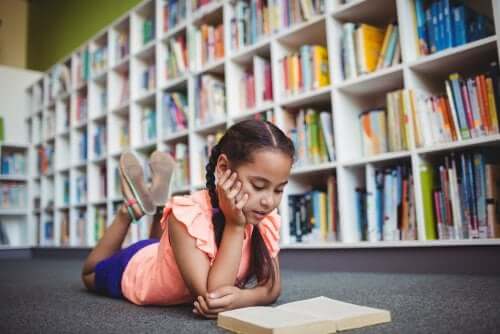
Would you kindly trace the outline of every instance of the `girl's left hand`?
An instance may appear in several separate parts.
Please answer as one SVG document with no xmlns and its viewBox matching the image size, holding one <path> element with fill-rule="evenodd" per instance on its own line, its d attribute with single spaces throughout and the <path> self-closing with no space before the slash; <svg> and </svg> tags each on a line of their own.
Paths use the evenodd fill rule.
<svg viewBox="0 0 500 334">
<path fill-rule="evenodd" d="M 238 308 L 237 299 L 238 301 L 241 291 L 238 287 L 232 286 L 226 286 L 218 289 L 213 292 L 209 293 L 205 296 L 198 296 L 194 303 L 194 307 L 193 311 L 194 313 L 205 317 L 209 319 L 216 319 L 218 313 L 236 308 Z"/>
</svg>

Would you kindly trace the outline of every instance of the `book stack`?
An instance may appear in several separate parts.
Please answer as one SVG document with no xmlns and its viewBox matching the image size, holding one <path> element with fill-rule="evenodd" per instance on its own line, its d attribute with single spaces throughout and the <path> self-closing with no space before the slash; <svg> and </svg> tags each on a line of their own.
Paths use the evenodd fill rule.
<svg viewBox="0 0 500 334">
<path fill-rule="evenodd" d="M 495 32 L 492 20 L 488 17 L 479 13 L 468 6 L 463 2 L 455 2 L 451 0 L 437 0 L 431 1 L 419 0 L 415 0 L 414 10 L 413 14 L 416 19 L 414 28 L 418 36 L 418 42 L 417 49 L 420 55 L 424 55 L 431 54 L 452 47 L 459 46 L 491 35 Z"/>
<path fill-rule="evenodd" d="M 198 96 L 195 100 L 195 117 L 196 125 L 199 126 L 223 120 L 226 114 L 226 107 L 225 86 L 224 81 L 213 75 L 209 74 L 204 74 L 196 78 L 195 96 Z"/>
<path fill-rule="evenodd" d="M 258 56 L 254 56 L 252 64 L 244 73 L 240 81 L 241 87 L 239 91 L 241 93 L 240 98 L 240 106 L 242 110 L 254 108 L 261 105 L 265 102 L 272 101 L 273 97 L 272 90 L 272 75 L 270 62 L 265 58 Z"/>
<path fill-rule="evenodd" d="M 324 46 L 318 45 L 304 45 L 300 47 L 299 52 L 292 53 L 284 57 L 279 61 L 280 65 L 279 67 L 283 84 L 283 92 L 285 96 L 293 95 L 330 85 L 328 62 L 328 57 L 327 50 Z"/>
<path fill-rule="evenodd" d="M 94 76 L 99 74 L 106 70 L 108 62 L 108 56 L 107 47 L 106 45 L 102 45 L 97 48 L 97 49 L 93 51 L 92 56 L 91 65 L 91 69 Z"/>
<path fill-rule="evenodd" d="M 260 39 L 269 34 L 273 29 L 270 25 L 271 14 L 270 9 L 271 1 L 266 1 L 262 0 L 252 1 L 239 0 L 234 4 L 233 15 L 230 22 L 231 36 L 231 47 L 234 51 L 246 46 L 255 44 Z"/>
<path fill-rule="evenodd" d="M 148 143 L 155 140 L 157 131 L 156 126 L 156 112 L 152 106 L 145 106 L 142 112 L 141 120 L 141 124 L 142 142 L 144 143 Z"/>
<path fill-rule="evenodd" d="M 164 117 L 163 118 L 163 127 L 169 135 L 188 128 L 187 109 L 188 111 L 187 99 L 185 95 L 177 92 L 167 93 L 163 95 L 163 103 L 162 108 Z"/>
<path fill-rule="evenodd" d="M 24 175 L 26 172 L 26 158 L 24 154 L 19 152 L 4 152 L 1 156 L 0 174 L 5 175 Z"/>
<path fill-rule="evenodd" d="M 494 238 L 500 237 L 500 225 L 498 213 L 500 172 L 500 165 L 486 162 L 486 156 L 494 156 L 492 152 L 470 151 L 444 156 L 443 162 L 434 166 L 429 163 L 423 163 L 420 168 L 426 240 L 441 239 Z"/>
<path fill-rule="evenodd" d="M 21 209 L 26 208 L 27 204 L 27 188 L 26 184 L 15 182 L 2 182 L 0 185 L 0 209 Z"/>
<path fill-rule="evenodd" d="M 188 57 L 185 36 L 185 34 L 178 34 L 175 38 L 171 38 L 166 46 L 166 69 L 165 78 L 169 80 L 177 78 L 183 74 L 188 70 Z"/>
<path fill-rule="evenodd" d="M 395 23 L 390 23 L 384 28 L 382 28 L 364 23 L 358 24 L 349 22 L 343 25 L 342 42 L 342 71 L 344 79 L 350 79 L 355 78 L 361 75 L 371 73 L 377 70 L 389 67 L 400 62 L 401 54 L 399 39 L 399 26 Z"/>
<path fill-rule="evenodd" d="M 191 63 L 191 68 L 196 71 L 201 70 L 206 65 L 224 57 L 225 54 L 224 49 L 224 27 L 222 23 L 217 25 L 213 25 L 203 24 L 199 27 L 191 30 L 189 56 Z"/>
<path fill-rule="evenodd" d="M 187 2 L 184 0 L 168 0 L 164 2 L 163 11 L 163 31 L 165 32 L 172 28 L 176 26 L 185 19 L 186 15 L 186 6 Z"/>
<path fill-rule="evenodd" d="M 295 127 L 289 130 L 289 135 L 295 146 L 297 153 L 297 166 L 307 166 L 335 160 L 335 151 L 333 139 L 333 125 L 330 112 L 326 111 L 318 111 L 311 108 L 299 110 L 295 120 Z"/>
<path fill-rule="evenodd" d="M 336 192 L 337 185 L 336 180 L 336 176 L 332 175 L 327 177 L 327 191 L 318 190 L 314 190 L 301 194 L 289 195 L 288 199 L 289 217 L 290 217 L 289 226 L 290 235 L 292 242 L 301 242 L 332 241 L 337 240 L 338 235 L 338 208 Z"/>
</svg>

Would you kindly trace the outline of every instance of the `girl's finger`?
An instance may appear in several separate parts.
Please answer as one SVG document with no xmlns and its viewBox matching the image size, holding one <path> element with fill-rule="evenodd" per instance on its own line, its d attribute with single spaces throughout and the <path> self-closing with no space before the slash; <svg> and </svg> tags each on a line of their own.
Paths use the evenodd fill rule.
<svg viewBox="0 0 500 334">
<path fill-rule="evenodd" d="M 239 181 L 237 181 L 232 188 L 231 188 L 229 193 L 228 194 L 228 199 L 232 199 L 236 197 L 240 191 L 242 187 L 242 183 Z"/>
<path fill-rule="evenodd" d="M 235 172 L 233 172 L 229 178 L 222 184 L 222 188 L 227 192 L 232 188 L 234 183 L 235 183 L 237 177 L 237 173 Z"/>
<path fill-rule="evenodd" d="M 205 314 L 210 315 L 214 314 L 213 310 L 211 310 L 206 301 L 204 297 L 200 296 L 199 295 L 197 300 L 202 309 Z"/>
<path fill-rule="evenodd" d="M 217 186 L 223 187 L 222 186 L 227 179 L 228 179 L 231 174 L 231 170 L 229 169 L 227 169 L 223 174 L 219 180 L 218 178 Z"/>
<path fill-rule="evenodd" d="M 209 308 L 213 311 L 218 313 L 221 312 L 229 307 L 233 299 L 233 295 L 228 295 L 218 298 L 211 298 L 207 299 L 207 304 Z"/>
<path fill-rule="evenodd" d="M 242 210 L 246 203 L 247 203 L 249 196 L 247 193 L 245 193 L 242 198 L 241 200 L 236 203 L 236 208 L 240 210 Z"/>
<path fill-rule="evenodd" d="M 196 300 L 194 303 L 195 308 L 195 312 L 194 313 L 204 317 L 208 317 L 207 316 L 201 308 L 198 302 Z"/>
</svg>

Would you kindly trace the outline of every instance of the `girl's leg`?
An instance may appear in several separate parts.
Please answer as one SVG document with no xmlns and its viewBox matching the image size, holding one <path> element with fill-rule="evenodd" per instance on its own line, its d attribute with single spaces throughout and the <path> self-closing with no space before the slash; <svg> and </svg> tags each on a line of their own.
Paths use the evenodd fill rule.
<svg viewBox="0 0 500 334">
<path fill-rule="evenodd" d="M 106 230 L 104 234 L 98 243 L 85 260 L 82 271 L 82 279 L 87 289 L 94 290 L 94 271 L 97 264 L 101 261 L 109 257 L 121 249 L 121 246 L 128 232 L 131 221 L 131 219 L 124 204 L 118 210 L 111 225 Z"/>
<path fill-rule="evenodd" d="M 163 215 L 163 207 L 158 207 L 156 212 L 154 216 L 153 217 L 153 222 L 150 231 L 149 239 L 153 238 L 160 239 L 162 235 L 163 231 L 162 231 L 160 222 Z"/>
</svg>

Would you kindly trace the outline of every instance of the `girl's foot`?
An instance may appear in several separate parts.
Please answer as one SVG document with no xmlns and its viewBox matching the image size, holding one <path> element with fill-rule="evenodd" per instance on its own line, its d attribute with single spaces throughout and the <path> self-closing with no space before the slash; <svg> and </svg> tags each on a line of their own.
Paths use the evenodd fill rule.
<svg viewBox="0 0 500 334">
<path fill-rule="evenodd" d="M 121 186 L 124 198 L 124 203 L 132 219 L 136 220 L 140 218 L 145 214 L 151 215 L 155 213 L 155 207 L 153 203 L 151 195 L 144 182 L 144 174 L 140 163 L 132 152 L 126 152 L 121 155 L 119 165 Z"/>
<path fill-rule="evenodd" d="M 149 165 L 151 169 L 152 175 L 152 184 L 150 189 L 153 202 L 155 206 L 159 207 L 164 206 L 168 198 L 170 187 L 171 177 L 173 173 L 175 166 L 175 161 L 170 154 L 162 152 L 155 150 L 150 157 Z"/>
</svg>

